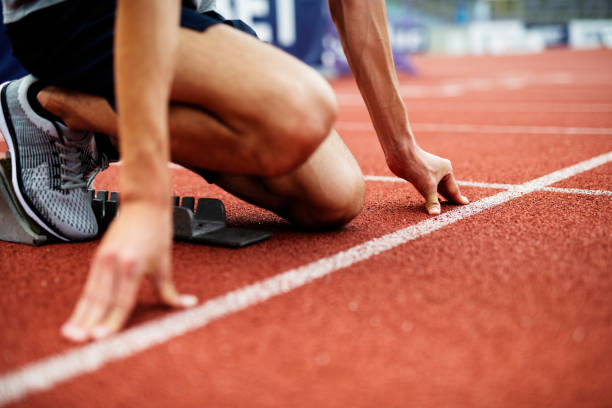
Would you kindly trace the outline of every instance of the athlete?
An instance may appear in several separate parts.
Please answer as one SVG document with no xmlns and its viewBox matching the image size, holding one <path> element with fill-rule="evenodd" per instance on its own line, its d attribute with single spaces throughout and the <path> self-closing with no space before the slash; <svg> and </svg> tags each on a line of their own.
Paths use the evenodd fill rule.
<svg viewBox="0 0 612 408">
<path fill-rule="evenodd" d="M 170 267 L 172 235 L 170 180 L 167 164 L 170 160 L 200 172 L 205 178 L 247 201 L 273 211 L 302 228 L 318 230 L 341 227 L 361 212 L 364 196 L 364 180 L 357 162 L 333 128 L 337 107 L 332 89 L 318 73 L 288 54 L 258 40 L 244 23 L 226 20 L 213 11 L 214 1 L 132 0 L 85 2 L 78 0 L 3 0 L 5 24 L 16 56 L 32 75 L 1 86 L 2 113 L 0 128 L 7 141 L 13 165 L 13 184 L 21 204 L 30 216 L 56 237 L 67 240 L 87 239 L 97 235 L 97 227 L 85 189 L 118 149 L 123 163 L 120 176 L 121 209 L 95 253 L 85 288 L 71 317 L 62 328 L 63 336 L 75 341 L 102 338 L 120 330 L 132 312 L 142 277 L 151 277 L 163 303 L 180 308 L 197 304 L 195 296 L 178 294 L 173 282 Z M 440 214 L 439 193 L 453 203 L 466 204 L 454 178 L 450 161 L 423 151 L 416 143 L 399 90 L 390 47 L 384 0 L 329 0 L 329 5 L 350 65 L 367 106 L 390 170 L 413 184 L 425 199 L 428 214 Z"/>
</svg>

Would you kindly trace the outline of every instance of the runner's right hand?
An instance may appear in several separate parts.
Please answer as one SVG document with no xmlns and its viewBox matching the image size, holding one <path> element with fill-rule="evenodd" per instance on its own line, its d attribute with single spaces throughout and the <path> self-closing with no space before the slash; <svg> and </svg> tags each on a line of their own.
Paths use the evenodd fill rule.
<svg viewBox="0 0 612 408">
<path fill-rule="evenodd" d="M 102 338 L 117 332 L 125 325 L 135 305 L 143 275 L 149 277 L 156 288 L 162 302 L 172 307 L 189 307 L 197 304 L 197 297 L 189 295 L 180 295 L 174 286 L 171 271 L 172 222 L 169 208 L 145 202 L 131 202 L 122 205 L 119 214 L 108 230 L 96 252 L 91 267 L 86 285 L 71 317 L 62 328 L 62 334 L 67 338 L 74 341 L 85 341 L 92 338 Z"/>
</svg>

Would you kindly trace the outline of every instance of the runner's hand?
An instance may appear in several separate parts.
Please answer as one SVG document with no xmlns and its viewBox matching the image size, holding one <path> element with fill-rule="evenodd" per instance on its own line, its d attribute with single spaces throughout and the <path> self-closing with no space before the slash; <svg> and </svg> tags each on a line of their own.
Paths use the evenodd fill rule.
<svg viewBox="0 0 612 408">
<path fill-rule="evenodd" d="M 134 307 L 141 281 L 143 276 L 149 276 L 156 288 L 162 302 L 173 307 L 188 307 L 197 304 L 197 299 L 192 295 L 179 295 L 174 285 L 171 274 L 172 223 L 169 209 L 147 203 L 133 202 L 123 204 L 116 219 L 111 225 L 95 254 L 86 285 L 79 301 L 71 317 L 62 328 L 62 334 L 67 338 L 74 341 L 83 341 L 93 338 L 103 338 L 120 330 L 126 323 Z"/>
<path fill-rule="evenodd" d="M 451 202 L 459 204 L 468 204 L 469 200 L 460 193 L 459 187 L 454 177 L 451 162 L 448 160 L 429 153 L 416 146 L 414 150 L 410 153 L 409 157 L 394 157 L 387 160 L 390 169 L 398 176 L 412 183 L 420 193 L 426 200 L 426 210 L 431 215 L 437 215 L 441 213 L 441 207 L 438 197 L 438 193 Z"/>
</svg>

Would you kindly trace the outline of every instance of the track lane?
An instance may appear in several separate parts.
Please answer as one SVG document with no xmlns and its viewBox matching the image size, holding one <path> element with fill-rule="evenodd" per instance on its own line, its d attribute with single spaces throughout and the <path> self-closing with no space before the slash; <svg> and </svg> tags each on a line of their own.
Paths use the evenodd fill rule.
<svg viewBox="0 0 612 408">
<path fill-rule="evenodd" d="M 205 326 L 210 322 L 253 306 L 259 303 L 291 291 L 334 272 L 351 266 L 445 227 L 570 177 L 612 161 L 612 151 L 604 154 L 524 183 L 519 189 L 505 191 L 444 213 L 440 215 L 369 241 L 333 255 L 254 284 L 211 300 L 191 310 L 176 313 L 166 318 L 125 331 L 109 339 L 78 348 L 63 355 L 36 363 L 0 377 L 0 403 L 7 403 L 30 394 L 46 390 L 75 377 L 98 370 L 103 366 L 114 361 L 124 359 L 176 337 Z"/>
<path fill-rule="evenodd" d="M 252 207 L 208 184 L 192 173 L 181 170 L 172 170 L 175 192 L 184 195 L 192 194 L 219 197 L 225 202 L 229 223 L 234 226 L 258 228 L 274 231 L 274 237 L 270 240 L 251 247 L 235 250 L 181 243 L 174 244 L 173 269 L 180 291 L 196 294 L 202 300 L 211 298 L 331 254 L 392 231 L 400 227 L 414 224 L 428 218 L 422 208 L 421 200 L 413 188 L 406 186 L 388 191 L 368 190 L 364 212 L 342 231 L 311 234 L 292 230 L 288 224 L 271 213 Z M 90 259 L 98 242 L 80 244 L 66 244 L 46 246 L 38 248 L 6 243 L 0 244 L 2 283 L 0 287 L 0 307 L 3 311 L 3 334 L 0 338 L 0 349 L 4 350 L 0 363 L 1 374 L 35 360 L 71 349 L 73 345 L 61 338 L 58 328 L 69 315 L 86 278 Z M 130 322 L 130 327 L 167 315 L 169 310 L 158 305 L 149 284 L 144 284 L 139 297 L 139 305 Z M 110 168 L 95 184 L 100 188 L 109 188 L 117 184 L 118 168 Z M 495 190 L 473 188 L 465 190 L 474 200 L 494 194 Z"/>
<path fill-rule="evenodd" d="M 41 312 L 43 310 L 59 310 L 58 313 L 65 309 L 69 311 L 70 303 L 75 297 L 78 292 L 79 279 L 85 275 L 86 271 L 82 266 L 74 269 L 74 265 L 61 265 L 57 263 L 57 257 L 63 257 L 68 260 L 77 251 L 82 258 L 87 257 L 88 251 L 93 250 L 93 246 L 88 246 L 91 244 L 85 244 L 82 246 L 76 246 L 70 249 L 60 250 L 58 248 L 50 250 L 34 252 L 22 251 L 23 247 L 7 245 L 9 246 L 0 245 L 0 252 L 3 259 L 13 259 L 16 263 L 9 262 L 9 265 L 16 265 L 20 267 L 28 267 L 35 271 L 35 276 L 26 277 L 14 276 L 15 280 L 10 282 L 15 294 L 14 298 L 22 302 L 28 302 L 32 301 L 32 297 L 37 297 L 41 295 L 49 296 L 47 290 L 39 289 L 37 285 L 42 285 L 42 279 L 47 278 L 55 277 L 54 273 L 58 270 L 65 274 L 62 277 L 60 282 L 52 281 L 55 285 L 54 290 L 59 286 L 60 293 L 57 299 L 49 299 L 45 303 L 36 298 L 34 305 L 34 313 L 30 312 L 27 316 L 36 316 L 31 322 L 21 322 L 14 320 L 14 324 L 6 329 L 17 332 L 17 336 L 25 331 L 39 337 L 40 340 L 44 339 L 45 343 L 52 343 L 51 347 L 47 348 L 47 353 L 40 353 L 40 356 L 59 351 L 70 347 L 57 339 L 57 334 L 54 330 L 58 327 L 56 320 L 61 320 L 56 317 L 47 315 Z M 479 150 L 476 142 L 476 148 L 471 155 L 464 156 L 460 150 L 466 148 L 465 145 L 448 143 L 450 139 L 445 135 L 433 135 L 435 139 L 431 139 L 431 135 L 417 135 L 419 140 L 424 139 L 424 143 L 434 147 L 436 153 L 442 154 L 447 151 L 447 156 L 451 157 L 456 164 L 464 157 L 471 159 L 478 159 L 479 156 L 484 157 L 491 157 L 491 161 L 483 164 L 480 168 L 480 173 L 472 172 L 469 171 L 469 166 L 460 170 L 465 173 L 460 175 L 461 177 L 466 176 L 476 175 L 476 177 L 469 177 L 478 180 L 483 180 L 483 175 L 492 179 L 500 175 L 499 181 L 502 182 L 501 176 L 512 176 L 510 167 L 516 167 L 516 163 L 521 163 L 521 167 L 524 162 L 516 160 L 521 158 L 520 152 L 514 152 L 514 147 L 512 143 L 499 142 L 497 145 L 491 140 L 488 141 L 484 138 L 480 139 L 484 146 L 483 150 Z M 530 174 L 543 174 L 546 172 L 539 172 L 544 168 L 539 164 L 534 165 L 530 160 L 531 155 L 539 155 L 541 159 L 550 161 L 549 165 L 551 168 L 560 162 L 571 163 L 571 159 L 582 159 L 588 157 L 590 153 L 598 154 L 604 151 L 609 150 L 608 145 L 604 142 L 589 138 L 577 138 L 559 139 L 557 138 L 552 141 L 556 143 L 561 140 L 563 146 L 568 151 L 559 155 L 560 149 L 554 146 L 547 149 L 545 143 L 541 143 L 539 148 L 534 152 L 530 151 L 527 143 L 519 143 L 517 147 L 521 150 L 525 164 L 528 170 L 522 169 L 527 177 Z M 247 270 L 242 274 L 231 271 L 229 279 L 226 275 L 226 271 L 222 274 L 207 274 L 203 270 L 198 274 L 193 274 L 188 271 L 179 269 L 186 265 L 201 263 L 203 258 L 199 248 L 196 252 L 191 246 L 178 246 L 178 249 L 174 251 L 182 258 L 187 258 L 190 262 L 178 263 L 179 268 L 178 272 L 180 277 L 180 282 L 185 281 L 189 281 L 188 286 L 192 286 L 198 290 L 202 290 L 202 275 L 209 282 L 213 282 L 213 288 L 220 288 L 234 284 L 233 279 L 233 275 L 240 275 L 241 282 L 248 282 L 249 278 Z M 248 366 L 244 376 L 236 372 L 237 367 L 232 364 L 231 369 L 226 370 L 224 365 L 213 359 L 209 360 L 209 356 L 203 356 L 192 356 L 197 358 L 197 362 L 202 363 L 201 367 L 206 367 L 206 362 L 213 364 L 219 364 L 219 369 L 222 373 L 216 378 L 213 376 L 206 377 L 206 380 L 224 390 L 223 384 L 231 384 L 228 389 L 235 391 L 241 389 L 241 382 L 247 385 L 249 381 L 262 383 L 266 383 L 265 378 L 260 380 L 254 379 L 250 375 L 256 367 Z M 395 191 L 387 192 L 376 198 L 380 201 L 376 207 L 382 215 L 382 211 L 391 211 L 393 216 L 405 219 L 407 213 L 411 214 L 411 209 L 418 210 L 417 205 L 418 201 L 414 200 L 414 208 L 411 203 L 408 206 L 409 211 L 406 212 L 405 195 L 394 195 Z M 231 203 L 232 209 L 237 209 L 235 221 L 240 224 L 248 224 L 263 221 L 266 225 L 283 231 L 283 225 L 278 223 L 278 219 L 267 214 L 250 209 L 246 209 L 237 201 Z M 569 100 L 573 97 L 571 92 L 563 92 L 563 99 L 557 98 L 554 103 L 558 105 L 564 105 L 566 101 L 570 103 L 578 103 L 582 105 L 588 105 L 594 101 L 596 105 L 600 106 L 609 103 L 609 99 L 605 102 L 598 102 L 604 99 L 596 95 L 597 91 L 601 94 L 609 94 L 609 92 L 602 92 L 608 88 L 603 88 L 598 90 L 591 88 L 581 91 L 576 97 L 576 101 Z M 606 64 L 590 64 L 588 70 L 584 68 L 584 61 L 590 58 L 601 61 L 601 54 L 608 58 L 611 54 L 609 52 L 603 54 L 595 52 L 581 54 L 581 58 L 576 58 L 582 61 L 567 61 L 568 54 L 565 55 L 566 64 L 567 68 L 584 76 L 585 73 L 596 74 L 594 77 L 602 77 L 602 74 L 597 72 L 597 68 L 600 68 Z M 501 97 L 509 97 L 505 100 L 515 106 L 522 103 L 523 100 L 519 100 L 520 94 L 509 95 L 508 93 L 502 94 L 498 92 L 493 92 L 489 95 L 480 95 L 479 98 L 457 98 L 453 99 L 456 103 L 460 104 L 464 101 L 471 103 L 476 103 L 487 104 L 488 102 L 499 103 Z M 53 394 L 56 401 L 65 402 L 61 405 L 70 405 L 75 401 L 75 397 L 81 400 L 91 398 L 91 388 L 85 385 L 82 392 L 73 395 L 69 393 L 62 394 L 61 390 Z M 544 104 L 551 99 L 551 87 L 542 87 L 531 92 L 522 93 L 523 96 L 531 99 L 530 103 L 538 103 L 539 100 Z M 253 342 L 247 342 L 247 349 L 232 348 L 231 343 L 228 347 L 220 343 L 221 347 L 216 350 L 223 356 L 231 356 L 235 353 L 241 353 L 245 351 L 255 351 L 261 354 L 266 352 L 266 350 L 253 345 Z M 149 319 L 158 317 L 165 313 L 165 311 L 145 306 L 138 312 L 134 323 L 145 321 Z M 98 380 L 97 385 L 101 384 L 105 384 L 110 388 L 117 389 L 117 395 L 125 395 L 129 402 L 129 393 L 133 384 L 117 384 L 108 379 L 102 380 L 97 376 Z M 158 386 L 158 391 L 166 396 L 170 395 L 174 395 L 175 401 L 180 401 L 181 394 L 181 389 L 171 382 L 166 385 Z M 223 324 L 213 324 L 208 328 L 220 327 L 224 334 L 232 339 L 237 333 L 245 332 L 245 330 L 240 330 L 240 326 L 234 326 L 228 327 Z M 427 76 L 444 75 L 449 76 L 448 70 L 449 66 L 445 62 L 445 66 L 437 68 L 438 75 L 435 70 L 429 71 L 432 66 L 423 65 L 428 71 L 424 78 L 418 80 L 425 83 L 429 80 Z M 462 69 L 466 69 L 466 75 L 474 75 L 473 67 L 475 66 L 477 61 L 460 61 L 454 64 L 458 74 Z M 141 362 L 134 367 L 142 369 L 146 377 L 155 378 L 156 374 L 152 373 L 156 367 L 154 363 Z M 367 145 L 367 150 L 371 151 L 375 144 L 373 134 L 368 136 L 368 142 L 363 141 L 359 142 L 353 140 L 361 138 L 361 136 L 349 134 L 349 143 L 359 144 L 364 143 Z M 495 61 L 503 61 L 502 65 L 506 66 L 514 64 L 520 68 L 520 64 L 527 64 L 530 59 L 502 59 Z M 380 160 L 380 156 L 373 155 L 370 157 L 362 154 L 364 149 L 360 149 L 358 157 L 363 164 L 372 166 L 371 162 L 367 163 L 370 159 Z M 581 201 L 576 201 L 574 208 L 568 206 L 565 210 L 565 215 L 580 211 L 584 208 Z M 602 188 L 596 181 L 591 180 L 590 174 L 598 172 L 598 168 L 588 173 L 585 173 L 581 180 L 594 183 L 594 188 Z M 285 340 L 289 340 L 293 346 L 293 350 L 299 350 L 303 345 L 301 339 L 290 338 Z M 562 58 L 552 58 L 548 56 L 537 59 L 541 64 L 553 62 L 557 64 Z M 577 327 L 572 331 L 572 337 L 581 338 L 589 338 L 586 334 Z M 315 355 L 315 360 L 319 362 L 324 362 L 331 356 L 318 352 Z M 470 396 L 468 392 L 459 390 L 461 395 L 467 398 L 478 398 L 478 392 Z M 199 384 L 198 377 L 187 380 L 187 384 L 195 386 Z M 188 190 L 201 191 L 208 191 L 207 189 L 196 185 L 195 187 L 191 186 L 187 188 Z M 254 401 L 258 401 L 263 398 L 274 398 L 274 395 L 254 396 Z M 316 312 L 317 308 L 313 302 L 310 301 L 308 310 Z M 181 372 L 180 367 L 167 368 L 170 373 Z M 116 363 L 129 368 L 132 360 Z M 206 258 L 212 260 L 210 266 L 215 267 L 219 265 L 214 261 L 215 255 Z M 36 345 L 35 342 L 30 343 L 25 345 L 44 349 L 45 345 Z M 368 222 L 374 224 L 380 214 L 376 213 L 372 219 L 368 219 Z M 600 217 L 596 211 L 589 210 L 589 215 L 596 218 Z M 426 101 L 424 102 L 435 104 L 440 103 L 442 99 Z M 432 334 L 439 335 L 445 333 L 445 330 L 443 328 Z M 43 261 L 43 267 L 37 266 L 37 257 Z M 39 330 L 40 326 L 49 327 L 46 333 Z M 351 80 L 347 80 L 347 89 L 353 87 Z M 500 150 L 505 154 L 511 152 L 506 157 L 500 158 Z M 601 212 L 601 206 L 603 202 L 598 201 L 597 210 Z M 300 256 L 300 251 L 295 251 L 289 255 Z M 287 317 L 282 317 L 283 312 L 277 312 L 276 316 L 280 313 L 280 320 L 282 321 Z M 522 182 L 527 178 L 518 178 L 513 182 Z M 254 329 L 252 326 L 246 325 L 246 332 Z M 601 174 L 604 178 L 611 173 L 604 171 Z M 7 353 L 3 354 L 3 363 L 7 361 Z M 392 223 L 398 220 L 382 220 L 386 223 Z M 278 334 L 272 334 L 272 339 L 279 339 Z M 326 245 L 326 241 L 317 241 L 317 245 L 321 244 Z M 266 322 L 260 318 L 255 319 L 261 324 Z M 215 343 L 205 343 L 214 349 Z M 172 356 L 176 354 L 176 347 L 173 346 Z M 244 361 L 248 361 L 249 355 L 243 356 Z M 310 336 L 313 334 L 306 331 L 304 336 Z M 513 220 L 513 215 L 509 212 L 507 216 Z M 253 335 L 262 334 L 258 331 L 254 330 Z M 500 251 L 498 256 L 504 257 L 503 251 Z M 611 338 L 606 333 L 604 333 L 603 338 Z M 215 401 L 215 395 L 211 395 L 211 401 Z M 478 258 L 478 254 L 473 254 L 474 260 Z M 579 188 L 584 187 L 583 185 L 577 185 L 573 187 Z M 583 146 L 590 145 L 594 142 L 598 146 Z M 598 280 L 592 277 L 591 282 L 595 282 Z M 263 324 L 267 331 L 271 328 Z M 312 384 L 314 389 L 318 389 L 316 384 Z M 195 372 L 201 375 L 202 369 Z M 223 321 L 224 322 L 234 320 L 230 318 Z M 37 351 L 30 350 L 29 352 L 36 354 Z M 467 72 L 471 65 L 472 72 Z M 339 89 L 344 85 L 340 84 L 337 88 Z M 445 99 L 444 103 L 448 103 L 449 99 Z M 492 140 L 494 135 L 488 135 Z M 377 171 L 374 174 L 384 174 Z M 54 271 L 49 275 L 49 269 Z M 271 339 L 263 336 L 264 340 Z M 381 168 L 386 171 L 383 164 Z M 531 125 L 539 125 L 537 122 Z M 3 275 L 3 283 L 6 282 Z M 441 314 L 439 318 L 445 318 Z M 229 383 L 223 383 L 229 379 Z M 552 195 L 556 197 L 557 192 Z M 474 193 L 470 192 L 473 198 Z M 354 88 L 350 91 L 354 93 Z M 51 280 L 47 280 L 48 285 Z M 61 304 L 65 302 L 65 307 Z M 538 378 L 533 378 L 537 382 Z M 25 354 L 29 353 L 26 349 Z M 596 59 L 593 55 L 597 55 Z M 179 376 L 175 378 L 183 378 Z M 36 397 L 35 400 L 40 401 Z M 493 62 L 494 65 L 498 62 Z M 490 152 L 490 155 L 485 155 Z M 551 61 L 555 59 L 558 61 Z M 280 382 L 283 384 L 287 382 Z"/>
<path fill-rule="evenodd" d="M 420 406 L 512 407 L 517 405 L 542 406 L 598 406 L 612 398 L 608 387 L 612 353 L 607 345 L 612 332 L 608 322 L 612 312 L 612 303 L 608 295 L 612 285 L 605 256 L 612 248 L 605 225 L 611 221 L 611 199 L 560 195 L 553 193 L 533 193 L 470 218 L 450 229 L 442 230 L 394 249 L 292 292 L 292 296 L 281 296 L 159 346 L 133 358 L 115 362 L 90 375 L 24 401 L 29 406 L 43 406 L 48 403 L 67 404 L 76 396 L 87 398 L 89 407 L 137 405 L 146 393 L 149 406 L 191 406 L 203 401 L 212 406 L 236 406 L 248 401 L 250 406 L 406 406 L 406 402 Z M 139 378 L 126 387 L 116 383 L 116 377 Z M 111 398 L 94 390 L 113 387 L 114 393 Z M 604 223 L 591 215 L 606 207 Z M 511 218 L 513 223 L 492 222 Z M 164 382 L 169 377 L 177 382 Z"/>
</svg>

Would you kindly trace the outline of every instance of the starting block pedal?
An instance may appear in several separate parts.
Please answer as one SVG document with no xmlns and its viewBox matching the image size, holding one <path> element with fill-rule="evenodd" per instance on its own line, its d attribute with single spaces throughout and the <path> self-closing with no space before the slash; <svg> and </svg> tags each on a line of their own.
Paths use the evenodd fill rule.
<svg viewBox="0 0 612 408">
<path fill-rule="evenodd" d="M 198 199 L 194 214 L 194 197 L 183 197 L 180 206 L 175 206 L 173 215 L 174 225 L 174 236 L 176 240 L 235 248 L 247 246 L 269 238 L 273 234 L 269 232 L 254 230 L 227 227 L 225 209 L 223 202 L 217 199 L 205 198 Z"/>
<path fill-rule="evenodd" d="M 253 244 L 268 238 L 273 234 L 263 231 L 227 227 L 225 207 L 219 199 L 201 198 L 196 201 L 194 197 L 176 197 L 172 197 L 174 204 L 173 212 L 174 230 L 174 239 L 182 241 L 234 248 L 238 248 Z M 30 219 L 21 206 L 15 196 L 11 181 L 11 169 L 10 156 L 0 160 L 0 240 L 33 245 L 39 245 L 59 241 L 50 236 L 36 223 Z M 90 190 L 91 203 L 99 228 L 99 237 L 104 233 L 120 209 L 118 192 L 110 192 L 103 190 L 94 191 Z"/>
</svg>

